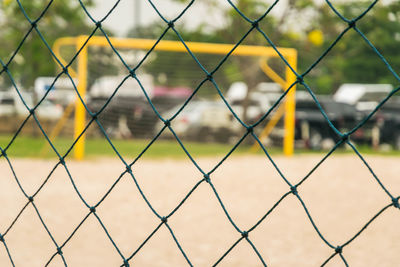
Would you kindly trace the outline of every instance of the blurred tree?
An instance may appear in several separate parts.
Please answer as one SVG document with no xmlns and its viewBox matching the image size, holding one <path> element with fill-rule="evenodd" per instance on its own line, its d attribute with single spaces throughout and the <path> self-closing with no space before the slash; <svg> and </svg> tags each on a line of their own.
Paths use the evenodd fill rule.
<svg viewBox="0 0 400 267">
<path fill-rule="evenodd" d="M 345 82 L 358 83 L 398 83 L 370 46 L 369 47 L 359 34 L 351 30 L 340 42 L 324 65 L 327 69 L 325 75 L 332 73 L 333 80 L 332 89 L 336 89 L 340 84 Z M 397 50 L 400 45 L 400 2 L 396 1 L 392 1 L 385 4 L 379 3 L 373 8 L 357 23 L 357 27 L 365 34 L 368 39 L 389 62 L 395 70 L 400 71 L 400 55 Z M 341 10 L 340 11 L 346 18 L 351 19 L 357 17 L 368 7 L 369 3 L 358 1 L 352 4 L 347 3 L 337 7 Z M 336 27 L 336 32 L 330 32 L 337 36 L 345 23 L 337 22 L 340 26 Z M 334 36 L 329 37 L 332 40 Z"/>
<path fill-rule="evenodd" d="M 281 14 L 271 13 L 259 23 L 260 27 L 277 46 L 296 48 L 299 52 L 299 73 L 304 72 L 329 46 L 348 25 L 340 19 L 326 3 L 312 0 L 288 0 L 280 6 Z M 333 93 L 340 84 L 348 82 L 357 83 L 397 83 L 393 76 L 381 62 L 375 53 L 355 31 L 350 29 L 330 53 L 317 66 L 313 71 L 308 74 L 306 80 L 316 93 Z M 397 51 L 400 44 L 400 1 L 385 1 L 377 3 L 356 25 L 385 57 L 396 71 L 400 69 L 400 55 Z M 226 10 L 226 22 L 223 27 L 210 32 L 210 27 L 202 27 L 207 30 L 203 35 L 216 36 L 220 42 L 235 43 L 239 41 L 251 26 L 249 22 L 242 18 L 232 7 Z M 249 18 L 254 20 L 260 17 L 274 1 L 248 0 L 238 0 L 234 2 L 238 9 Z M 333 3 L 336 9 L 348 19 L 356 18 L 370 5 L 371 1 L 352 0 Z M 238 66 L 243 74 L 243 79 L 251 89 L 255 84 L 266 77 L 261 73 L 256 71 L 256 62 L 246 62 L 250 59 L 240 58 Z M 255 30 L 244 40 L 244 44 L 263 45 L 269 45 L 264 38 Z M 282 69 L 282 63 L 279 59 L 272 63 L 277 70 Z M 217 0 L 207 0 L 211 7 L 219 4 Z M 175 0 L 184 3 L 188 2 L 184 0 Z"/>
<path fill-rule="evenodd" d="M 50 46 L 57 38 L 65 36 L 75 36 L 81 34 L 88 34 L 93 27 L 86 24 L 86 15 L 83 11 L 78 2 L 66 0 L 59 0 L 53 2 L 47 11 L 37 24 L 38 28 Z M 54 75 L 55 64 L 50 53 L 34 29 L 32 30 L 9 67 L 15 79 L 21 83 L 26 88 L 32 87 L 36 77 Z M 17 2 L 17 1 L 6 1 L 1 2 L 0 37 L 2 41 L 0 53 L 0 58 L 5 62 L 7 62 L 20 43 L 31 26 L 24 16 Z M 38 18 L 48 4 L 48 1 L 38 0 L 22 0 L 21 3 L 25 11 L 32 21 Z M 86 6 L 91 6 L 93 1 L 89 0 L 84 2 Z"/>
<path fill-rule="evenodd" d="M 326 94 L 333 93 L 342 83 L 398 83 L 388 69 L 380 60 L 377 55 L 366 43 L 358 33 L 351 28 L 341 39 L 323 60 L 307 75 L 306 80 L 314 92 Z M 400 56 L 397 51 L 400 44 L 400 4 L 397 0 L 384 3 L 378 2 L 361 20 L 357 22 L 357 26 L 383 55 L 389 62 L 395 70 L 399 70 L 400 64 Z M 309 38 L 302 38 L 296 43 L 288 44 L 299 50 L 299 71 L 304 72 L 333 42 L 348 25 L 337 16 L 327 4 L 316 5 L 309 2 L 310 7 L 314 9 L 314 14 L 310 27 L 306 30 L 306 34 L 319 30 L 322 34 L 322 45 L 316 43 Z M 334 5 L 342 15 L 348 19 L 356 18 L 366 10 L 371 3 L 366 1 L 345 1 Z"/>
<path fill-rule="evenodd" d="M 298 72 L 303 73 L 319 58 L 349 24 L 340 19 L 326 3 L 312 0 L 288 0 L 280 4 L 280 12 L 273 12 L 269 14 L 259 22 L 259 26 L 274 44 L 281 47 L 292 47 L 298 49 Z M 321 62 L 306 76 L 305 80 L 314 92 L 320 94 L 331 94 L 343 83 L 398 83 L 376 54 L 354 29 L 350 29 Z M 377 3 L 361 20 L 357 22 L 357 26 L 385 57 L 396 71 L 400 69 L 400 55 L 397 50 L 400 44 L 400 1 L 387 1 Z M 193 41 L 231 43 L 237 43 L 251 27 L 251 23 L 247 22 L 234 8 L 225 8 L 225 23 L 220 27 L 212 27 L 212 21 L 193 30 L 189 30 L 183 27 L 177 28 L 185 41 Z M 242 76 L 238 79 L 245 82 L 251 91 L 259 82 L 268 80 L 258 66 L 258 61 L 250 57 L 231 57 L 218 72 L 222 72 L 229 77 L 229 72 L 239 71 Z M 258 19 L 270 6 L 275 1 L 247 0 L 236 0 L 234 5 L 246 16 L 252 20 Z M 371 3 L 370 1 L 351 0 L 334 3 L 335 8 L 348 19 L 356 18 L 366 10 Z M 130 32 L 133 36 L 158 38 L 166 27 L 165 22 Z M 261 34 L 255 29 L 243 40 L 242 44 L 259 45 L 270 45 Z M 281 59 L 274 59 L 269 62 L 278 73 L 283 73 L 284 65 Z M 218 0 L 208 0 L 207 2 L 211 8 L 220 8 Z M 170 30 L 163 39 L 178 39 L 174 31 Z M 184 64 L 177 55 L 175 63 Z M 188 3 L 184 0 L 174 0 L 178 2 Z M 174 68 L 169 68 L 169 73 L 174 72 Z M 246 102 L 243 116 L 246 117 Z M 305 90 L 299 85 L 298 90 Z M 236 80 L 228 80 L 228 84 Z"/>
</svg>

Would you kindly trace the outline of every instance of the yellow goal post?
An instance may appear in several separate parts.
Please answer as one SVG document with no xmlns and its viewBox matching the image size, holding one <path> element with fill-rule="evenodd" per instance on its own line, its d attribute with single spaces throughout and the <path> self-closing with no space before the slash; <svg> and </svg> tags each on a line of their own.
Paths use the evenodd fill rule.
<svg viewBox="0 0 400 267">
<path fill-rule="evenodd" d="M 83 35 L 75 37 L 65 37 L 57 39 L 53 46 L 54 54 L 63 65 L 67 65 L 66 61 L 61 54 L 61 48 L 66 46 L 75 47 L 76 51 L 81 50 L 77 59 L 77 70 L 69 69 L 69 73 L 78 80 L 77 89 L 82 99 L 86 99 L 88 71 L 88 46 L 101 47 L 110 47 L 109 41 L 116 48 L 132 49 L 139 50 L 150 50 L 158 40 L 127 38 L 107 38 L 99 36 L 93 36 L 88 40 L 89 37 Z M 295 106 L 295 85 L 285 97 L 285 104 L 280 106 L 266 125 L 260 136 L 261 140 L 265 139 L 280 118 L 284 115 L 284 130 L 283 151 L 285 155 L 290 156 L 294 153 Z M 288 66 L 285 66 L 285 75 L 283 78 L 273 70 L 268 64 L 268 58 L 279 57 L 279 54 L 271 47 L 263 46 L 239 45 L 234 50 L 231 55 L 244 56 L 255 56 L 260 57 L 260 68 L 271 80 L 277 83 L 285 90 L 291 86 L 296 80 L 296 76 Z M 211 43 L 195 42 L 185 42 L 186 46 L 194 53 L 201 53 L 227 55 L 236 45 L 232 44 Z M 86 124 L 85 108 L 77 96 L 75 104 L 74 138 L 77 138 L 85 128 Z M 160 40 L 154 48 L 154 51 L 187 52 L 187 49 L 181 41 Z M 297 70 L 297 50 L 293 48 L 282 48 L 278 47 L 277 49 L 295 71 Z M 80 160 L 84 158 L 85 144 L 85 135 L 82 135 L 75 145 L 74 152 L 75 159 Z M 59 125 L 54 129 L 60 129 Z"/>
</svg>

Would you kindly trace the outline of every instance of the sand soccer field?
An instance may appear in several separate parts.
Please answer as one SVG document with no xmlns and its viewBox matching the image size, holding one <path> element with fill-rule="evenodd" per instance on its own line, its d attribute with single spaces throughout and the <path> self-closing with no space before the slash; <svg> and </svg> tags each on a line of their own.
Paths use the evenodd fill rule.
<svg viewBox="0 0 400 267">
<path fill-rule="evenodd" d="M 343 244 L 354 236 L 368 221 L 392 201 L 356 155 L 332 155 L 297 189 L 316 225 L 327 242 L 335 246 Z M 258 156 L 232 156 L 211 175 L 211 180 L 231 218 L 240 230 L 248 230 L 260 220 L 282 195 L 290 190 L 266 157 Z M 320 266 L 334 251 L 317 234 L 299 200 L 290 193 L 248 236 L 268 266 Z M 168 220 L 168 224 L 189 260 L 195 266 L 212 266 L 241 236 L 227 218 L 212 188 L 205 182 L 199 185 L 186 201 Z M 0 233 L 6 233 L 4 238 L 15 266 L 43 266 L 56 251 L 56 247 L 40 220 L 33 206 L 29 204 L 8 232 L 5 232 L 27 201 L 18 186 L 6 161 L 2 159 L 0 167 L 2 175 L 0 181 L 1 194 Z M 96 209 L 96 213 L 123 256 L 129 258 L 160 223 L 142 198 L 130 175 L 125 174 L 102 203 Z M 189 160 L 162 160 L 142 159 L 133 166 L 133 173 L 144 194 L 156 212 L 163 216 L 170 213 L 202 177 L 200 173 Z M 59 166 L 35 198 L 34 202 L 45 224 L 56 242 L 61 246 L 70 236 L 89 211 L 77 194 L 64 168 Z M 343 255 L 350 266 L 400 266 L 400 210 L 390 206 L 371 223 L 369 227 L 343 249 Z M 90 214 L 61 250 L 68 266 L 119 266 L 124 262 L 94 214 Z M 67 166 L 81 195 L 89 205 L 93 205 L 100 200 L 125 168 L 121 162 L 115 159 L 99 159 L 82 162 L 67 161 Z M 133 266 L 184 266 L 188 265 L 166 226 L 162 225 L 129 262 Z M 10 159 L 16 174 L 28 196 L 36 191 L 56 162 L 47 160 Z M 395 157 L 366 156 L 367 161 L 390 193 L 397 197 L 400 193 L 400 159 Z M 273 157 L 279 167 L 291 183 L 299 182 L 324 155 L 306 155 L 287 158 L 280 156 Z M 218 265 L 223 266 L 262 266 L 261 261 L 247 240 L 241 240 Z M 199 158 L 198 162 L 200 167 L 206 171 L 210 170 L 221 158 Z M 12 266 L 4 246 L 0 244 L 0 266 Z M 64 266 L 61 257 L 56 255 L 49 266 Z M 327 266 L 345 266 L 337 255 Z"/>
</svg>

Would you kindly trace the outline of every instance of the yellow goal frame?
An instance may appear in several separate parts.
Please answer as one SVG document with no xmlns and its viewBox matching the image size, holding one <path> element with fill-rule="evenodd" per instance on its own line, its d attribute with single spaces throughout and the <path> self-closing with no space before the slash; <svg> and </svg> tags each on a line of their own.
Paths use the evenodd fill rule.
<svg viewBox="0 0 400 267">
<path fill-rule="evenodd" d="M 127 38 L 107 38 L 99 36 L 93 36 L 88 40 L 89 37 L 84 35 L 75 37 L 65 37 L 57 39 L 53 46 L 54 54 L 63 65 L 68 65 L 61 55 L 61 48 L 65 46 L 75 46 L 76 51 L 81 50 L 78 56 L 78 61 L 77 72 L 69 68 L 69 73 L 78 80 L 77 89 L 82 99 L 85 100 L 87 83 L 87 75 L 88 53 L 87 49 L 89 46 L 106 47 L 110 47 L 110 43 L 116 48 L 125 48 L 145 50 L 149 50 L 156 44 L 157 40 Z M 262 132 L 259 138 L 262 140 L 266 138 L 279 119 L 285 114 L 285 120 L 284 124 L 285 132 L 283 144 L 283 151 L 286 156 L 292 156 L 294 148 L 295 110 L 295 84 L 287 95 L 284 104 L 275 112 Z M 233 50 L 232 55 L 243 56 L 260 56 L 260 67 L 265 74 L 285 90 L 291 86 L 296 80 L 296 76 L 290 68 L 286 65 L 284 78 L 278 75 L 267 63 L 268 58 L 280 56 L 272 47 L 262 46 L 240 45 Z M 194 53 L 221 54 L 229 54 L 235 46 L 234 44 L 204 43 L 200 42 L 185 42 L 186 46 Z M 85 128 L 86 121 L 85 116 L 86 110 L 78 98 L 75 102 L 75 113 L 74 138 L 77 138 Z M 154 48 L 155 51 L 187 52 L 187 49 L 181 41 L 160 40 Z M 297 72 L 297 50 L 292 48 L 276 48 L 279 52 L 287 61 L 292 68 Z M 81 160 L 84 156 L 85 136 L 84 133 L 75 145 L 74 152 L 75 159 Z M 55 129 L 61 128 L 56 126 Z"/>
</svg>

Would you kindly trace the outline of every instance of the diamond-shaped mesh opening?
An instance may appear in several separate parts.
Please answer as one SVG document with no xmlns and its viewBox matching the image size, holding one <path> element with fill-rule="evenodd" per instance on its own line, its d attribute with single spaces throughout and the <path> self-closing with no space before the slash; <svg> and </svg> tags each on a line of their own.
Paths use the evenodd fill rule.
<svg viewBox="0 0 400 267">
<path fill-rule="evenodd" d="M 310 213 L 314 218 L 320 230 L 324 232 L 326 237 L 336 243 L 340 243 L 349 238 L 367 221 L 387 202 L 386 194 L 382 189 L 378 187 L 376 182 L 364 165 L 356 155 L 339 155 L 337 151 L 325 161 L 322 166 L 315 171 L 307 182 L 302 185 L 300 191 Z M 343 170 L 349 169 L 346 165 L 358 170 L 357 174 L 351 174 Z M 339 161 L 344 161 L 342 170 L 335 167 Z M 346 197 L 346 204 L 339 201 Z M 352 216 L 352 214 L 357 214 L 357 216 Z M 325 197 L 329 194 L 329 198 Z M 329 209 L 329 213 L 325 212 Z"/>
<path fill-rule="evenodd" d="M 21 252 L 13 258 L 16 264 L 23 264 L 31 259 L 34 254 L 42 255 L 34 260 L 36 265 L 45 265 L 47 260 L 46 258 L 55 248 L 53 243 L 42 224 L 33 206 L 29 205 L 20 216 L 18 221 L 13 226 L 7 234 L 7 244 L 10 250 L 18 250 Z M 32 227 L 35 229 L 35 234 L 31 235 L 27 234 L 31 231 Z M 20 245 L 24 242 L 24 246 Z"/>
<path fill-rule="evenodd" d="M 191 256 L 194 265 L 205 265 L 209 266 L 213 264 L 237 238 L 237 232 L 227 220 L 225 214 L 220 208 L 217 200 L 210 189 L 207 184 L 203 183 L 198 186 L 196 190 L 184 204 L 171 217 L 169 221 L 170 225 L 174 228 L 177 236 Z M 198 213 L 192 213 L 191 209 L 196 209 Z M 220 229 L 217 233 L 214 229 Z M 216 244 L 212 246 L 209 244 Z"/>
<path fill-rule="evenodd" d="M 397 262 L 397 256 L 395 251 L 399 249 L 399 245 L 394 242 L 391 242 L 384 237 L 385 228 L 391 228 L 391 223 L 398 223 L 399 219 L 396 214 L 396 210 L 392 209 L 394 210 L 389 210 L 374 223 L 370 225 L 364 234 L 359 236 L 346 251 L 346 253 L 351 260 L 351 264 L 356 265 L 360 262 L 368 261 L 372 264 L 378 264 L 383 261 L 387 262 L 391 261 L 393 262 Z M 398 234 L 397 232 L 394 232 L 392 237 L 397 238 Z M 374 243 L 378 242 L 381 246 L 375 247 Z"/>
<path fill-rule="evenodd" d="M 292 11 L 276 17 L 283 5 L 277 1 L 266 4 L 247 1 L 226 1 L 227 22 L 234 26 L 220 32 L 212 41 L 234 43 L 232 47 L 213 53 L 195 52 L 195 44 L 188 45 L 189 41 L 204 41 L 204 31 L 194 37 L 186 33 L 186 22 L 196 15 L 197 1 L 182 2 L 174 12 L 167 11 L 163 3 L 147 1 L 148 6 L 160 22 L 155 30 L 137 29 L 128 34 L 154 37 L 152 45 L 137 49 L 120 48 L 122 40 L 113 39 L 105 23 L 122 12 L 120 2 L 111 3 L 100 16 L 93 16 L 90 0 L 70 5 L 63 1 L 18 1 L 3 1 L 5 16 L 14 13 L 18 28 L 13 42 L 2 47 L 0 76 L 4 86 L 12 90 L 1 95 L 2 106 L 9 105 L 0 121 L 9 132 L 1 140 L 2 168 L 5 174 L 1 182 L 3 188 L 14 188 L 1 197 L 8 211 L 1 219 L 0 240 L 2 244 L 1 261 L 13 265 L 93 265 L 120 266 L 157 264 L 182 265 L 296 265 L 298 257 L 303 257 L 304 264 L 349 264 L 362 261 L 354 249 L 362 243 L 383 243 L 394 236 L 381 220 L 398 221 L 399 200 L 396 180 L 382 176 L 397 177 L 380 169 L 380 163 L 358 151 L 359 139 L 378 148 L 379 140 L 400 149 L 400 132 L 397 128 L 395 95 L 400 81 L 393 49 L 381 48 L 380 41 L 392 34 L 396 41 L 395 27 L 385 35 L 370 30 L 379 16 L 378 7 L 384 10 L 390 3 L 379 5 L 377 1 L 352 5 L 320 3 L 314 5 L 333 22 L 341 21 L 336 28 L 316 28 L 297 37 L 288 31 L 280 37 L 273 25 L 285 28 L 294 17 Z M 369 71 L 377 67 L 377 81 L 393 84 L 364 114 L 338 117 L 332 113 L 326 99 L 316 95 L 320 85 L 368 80 Z M 295 85 L 303 91 L 296 95 L 297 106 L 294 139 L 313 149 L 325 149 L 322 155 L 293 159 L 270 156 L 271 145 L 264 131 L 284 104 Z M 263 72 L 285 73 L 287 80 L 252 119 L 251 109 L 239 110 L 262 98 L 249 93 L 267 86 L 254 56 L 241 57 L 233 55 L 241 46 L 256 44 L 272 47 L 272 69 Z M 96 159 L 95 163 L 86 164 L 72 160 L 72 153 L 79 155 L 80 142 L 86 138 L 88 148 L 98 155 L 113 155 L 113 160 Z M 51 33 L 81 35 L 76 48 L 62 52 L 53 46 L 55 34 Z M 337 71 L 331 69 L 326 77 L 319 77 L 330 65 L 333 57 L 340 62 L 342 72 L 351 72 L 354 68 L 365 70 L 365 75 L 336 79 Z M 299 69 L 280 46 L 292 45 L 295 38 L 309 40 L 298 47 L 299 59 L 308 53 L 307 60 L 299 61 Z M 228 90 L 237 82 L 248 87 L 237 107 Z M 40 58 L 56 61 L 56 71 L 41 84 L 33 79 L 50 72 L 51 64 L 38 64 Z M 45 142 L 49 161 L 18 160 L 18 156 L 38 155 Z M 251 143 L 264 156 L 242 159 L 238 154 Z M 314 4 L 302 2 L 296 7 L 302 10 L 295 19 L 317 16 L 308 12 Z M 184 49 L 171 45 L 175 52 L 160 51 L 164 40 L 176 40 Z M 211 144 L 219 158 L 199 159 L 206 147 Z M 166 150 L 176 154 L 178 164 L 159 160 Z M 374 224 L 378 233 L 375 242 L 368 241 L 368 231 Z M 83 81 L 79 81 L 82 71 L 87 71 L 87 95 L 82 91 Z M 67 125 L 77 124 L 73 141 L 71 129 L 63 129 L 59 121 Z M 386 18 L 391 25 L 399 19 L 393 10 Z M 67 92 L 56 104 L 56 96 L 65 86 Z M 4 23 L 4 40 L 10 37 L 7 31 L 12 25 Z M 367 64 L 359 59 L 360 52 L 371 59 Z M 144 139 L 140 142 L 119 140 L 132 137 Z M 318 31 L 327 32 L 327 40 L 320 39 Z M 381 164 L 391 166 L 396 161 L 391 158 Z M 338 155 L 344 146 L 350 155 Z M 101 42 L 100 47 L 92 47 L 90 42 Z M 283 252 L 285 260 L 273 259 Z M 82 124 L 74 115 L 87 118 Z M 10 192 L 21 195 L 22 200 L 12 196 Z M 293 242 L 279 242 L 283 236 Z M 284 129 L 281 133 L 281 139 L 289 134 Z M 389 247 L 387 257 L 395 257 Z M 36 93 L 30 97 L 24 88 Z M 82 67 L 87 52 L 87 67 Z M 11 110 L 19 100 L 19 109 Z M 313 250 L 313 259 L 305 256 Z M 285 256 L 300 246 L 290 257 Z M 281 120 L 276 128 L 284 128 Z M 339 201 L 348 197 L 346 205 Z M 64 111 L 62 115 L 57 113 L 61 107 Z M 57 134 L 63 137 L 54 142 Z"/>
<path fill-rule="evenodd" d="M 277 208 L 273 210 L 263 222 L 251 233 L 251 237 L 254 239 L 254 243 L 260 251 L 265 259 L 268 259 L 269 264 L 279 266 L 304 266 L 308 264 L 318 266 L 321 264 L 321 257 L 322 256 L 327 257 L 331 254 L 330 250 L 320 239 L 310 223 L 304 211 L 294 196 L 289 196 L 281 202 Z M 288 254 L 284 252 L 288 250 L 292 252 Z M 308 251 L 314 251 L 310 255 Z M 321 256 L 316 256 L 317 254 Z"/>
<path fill-rule="evenodd" d="M 255 156 L 251 157 L 243 156 L 235 151 L 212 175 L 212 179 L 215 187 L 219 193 L 220 197 L 229 213 L 237 224 L 242 228 L 246 229 L 251 228 L 280 197 L 287 192 L 287 185 L 273 166 L 267 159 Z M 250 173 L 246 172 L 247 168 L 256 169 L 258 172 Z M 271 186 L 265 187 L 261 185 L 267 183 Z"/>
<path fill-rule="evenodd" d="M 62 166 L 59 166 L 54 172 L 52 176 L 45 184 L 35 198 L 35 202 L 41 211 L 41 215 L 47 226 L 54 236 L 55 239 L 61 242 L 67 239 L 70 233 L 74 230 L 76 226 L 87 213 L 87 211 L 79 198 L 76 194 L 68 176 Z M 41 166 L 45 170 L 44 166 L 51 166 L 50 163 L 38 161 L 36 164 Z M 29 172 L 20 174 L 26 176 L 26 179 L 33 180 Z M 41 182 L 44 183 L 47 174 L 39 176 L 42 180 Z M 57 188 L 62 188 L 62 191 L 58 191 Z M 53 201 L 54 197 L 58 199 L 57 201 Z M 80 187 L 82 191 L 82 186 L 80 186 Z"/>
</svg>

